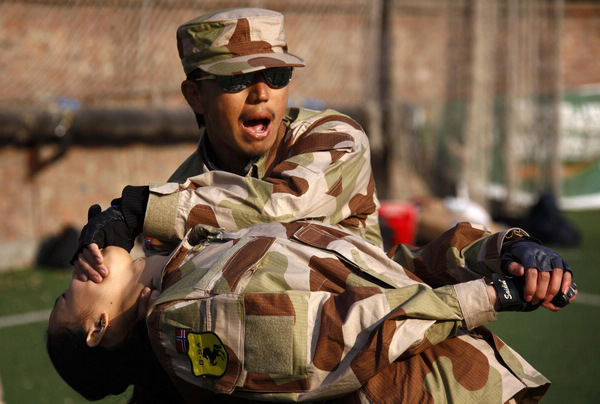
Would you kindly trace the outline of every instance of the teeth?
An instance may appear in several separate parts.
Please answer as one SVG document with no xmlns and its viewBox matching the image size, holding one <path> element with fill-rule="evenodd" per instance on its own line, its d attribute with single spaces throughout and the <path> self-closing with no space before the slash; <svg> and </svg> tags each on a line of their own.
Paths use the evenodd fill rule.
<svg viewBox="0 0 600 404">
<path fill-rule="evenodd" d="M 268 135 L 268 131 L 271 123 L 270 119 L 262 118 L 258 118 L 256 119 L 249 119 L 244 121 L 243 125 L 249 136 L 255 136 L 257 139 L 266 137 Z"/>
<path fill-rule="evenodd" d="M 253 120 L 245 122 L 245 126 L 246 126 L 250 128 L 255 128 L 253 129 L 257 132 L 265 132 L 268 127 L 268 121 L 264 120 Z"/>
</svg>

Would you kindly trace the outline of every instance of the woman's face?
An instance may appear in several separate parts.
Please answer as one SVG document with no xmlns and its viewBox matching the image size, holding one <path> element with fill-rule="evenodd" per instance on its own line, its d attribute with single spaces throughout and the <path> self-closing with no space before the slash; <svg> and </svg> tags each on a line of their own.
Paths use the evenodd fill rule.
<svg viewBox="0 0 600 404">
<path fill-rule="evenodd" d="M 131 326 L 137 318 L 137 305 L 141 291 L 151 284 L 153 274 L 145 270 L 145 259 L 133 260 L 127 251 L 119 247 L 106 247 L 102 252 L 106 264 L 110 269 L 110 274 L 99 284 L 89 281 L 83 282 L 76 278 L 72 279 L 68 288 L 56 301 L 55 305 L 50 317 L 50 330 L 61 325 L 70 327 L 79 324 L 87 331 L 101 325 L 108 327 L 105 341 L 102 345 L 111 345 L 119 342 L 125 338 Z"/>
</svg>

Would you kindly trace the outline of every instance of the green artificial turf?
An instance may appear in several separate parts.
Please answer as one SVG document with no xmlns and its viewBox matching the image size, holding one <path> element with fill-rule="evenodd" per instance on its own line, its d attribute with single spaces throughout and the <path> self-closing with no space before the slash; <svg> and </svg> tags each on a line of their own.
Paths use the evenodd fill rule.
<svg viewBox="0 0 600 404">
<path fill-rule="evenodd" d="M 600 294 L 600 211 L 570 213 L 568 216 L 583 234 L 582 244 L 575 248 L 563 249 L 556 247 L 573 267 L 580 292 L 592 298 L 575 303 L 557 314 L 541 309 L 531 313 L 499 313 L 498 320 L 489 327 L 552 381 L 553 385 L 542 403 L 600 403 L 600 383 L 596 380 L 600 374 L 600 345 L 598 341 L 600 330 L 598 298 Z M 6 404 L 49 403 L 82 403 L 87 402 L 66 385 L 55 372 L 45 352 L 44 341 L 46 322 L 42 320 L 34 323 L 0 328 L 0 375 Z M 70 280 L 70 270 L 49 270 L 36 268 L 0 274 L 0 318 L 21 313 L 38 312 L 51 309 L 55 299 L 67 287 Z M 100 403 L 125 403 L 131 393 L 127 392 L 123 396 L 106 398 Z"/>
</svg>

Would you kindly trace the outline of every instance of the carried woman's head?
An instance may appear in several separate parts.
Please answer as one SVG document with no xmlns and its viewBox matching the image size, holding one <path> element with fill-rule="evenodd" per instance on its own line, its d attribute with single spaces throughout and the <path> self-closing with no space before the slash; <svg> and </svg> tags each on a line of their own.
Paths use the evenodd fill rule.
<svg viewBox="0 0 600 404">
<path fill-rule="evenodd" d="M 58 327 L 83 330 L 86 335 L 85 340 L 88 346 L 93 347 L 99 346 L 109 348 L 119 344 L 125 339 L 138 316 L 138 304 L 140 294 L 144 288 L 150 284 L 152 277 L 145 269 L 145 259 L 132 260 L 128 252 L 120 247 L 107 247 L 102 252 L 105 264 L 111 269 L 111 273 L 100 284 L 89 281 L 82 281 L 76 278 L 72 279 L 66 291 L 57 299 L 49 320 L 49 330 L 51 334 Z"/>
<path fill-rule="evenodd" d="M 103 250 L 104 261 L 112 272 L 99 284 L 90 281 L 84 282 L 73 277 L 68 288 L 57 300 L 50 316 L 47 337 L 47 350 L 56 369 L 63 379 L 74 389 L 88 399 L 95 400 L 111 394 L 121 394 L 130 384 L 138 384 L 140 377 L 140 363 L 152 358 L 146 333 L 144 315 L 139 309 L 140 294 L 152 281 L 156 269 L 146 265 L 146 259 L 132 260 L 128 252 L 120 247 L 108 247 Z"/>
</svg>

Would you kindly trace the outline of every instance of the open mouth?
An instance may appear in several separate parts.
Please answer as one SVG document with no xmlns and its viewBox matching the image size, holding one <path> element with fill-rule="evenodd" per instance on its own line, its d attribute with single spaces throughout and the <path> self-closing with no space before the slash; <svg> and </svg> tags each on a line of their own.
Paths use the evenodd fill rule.
<svg viewBox="0 0 600 404">
<path fill-rule="evenodd" d="M 269 128 L 271 120 L 265 118 L 263 119 L 250 119 L 243 122 L 244 129 L 251 135 L 260 135 L 266 133 Z"/>
</svg>

